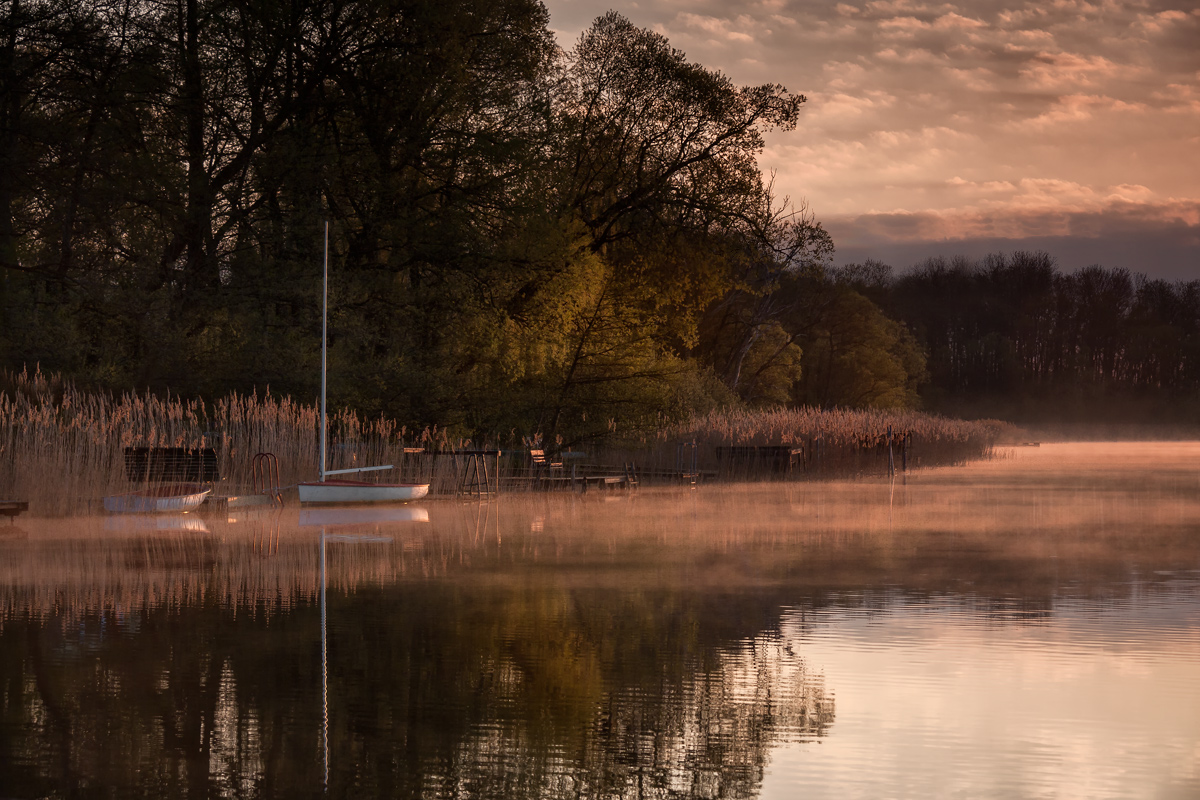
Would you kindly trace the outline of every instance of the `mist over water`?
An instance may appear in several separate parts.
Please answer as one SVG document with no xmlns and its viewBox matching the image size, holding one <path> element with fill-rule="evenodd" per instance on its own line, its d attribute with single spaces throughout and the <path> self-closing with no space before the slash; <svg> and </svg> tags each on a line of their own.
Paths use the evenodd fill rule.
<svg viewBox="0 0 1200 800">
<path fill-rule="evenodd" d="M 991 461 L 862 481 L 731 485 L 607 494 L 504 496 L 490 503 L 434 502 L 373 514 L 285 510 L 218 516 L 28 520 L 0 528 L 0 797 L 40 797 L 95 792 L 108 796 L 687 797 L 1191 797 L 1200 794 L 1200 443 L 1090 444 L 1005 448 Z"/>
</svg>

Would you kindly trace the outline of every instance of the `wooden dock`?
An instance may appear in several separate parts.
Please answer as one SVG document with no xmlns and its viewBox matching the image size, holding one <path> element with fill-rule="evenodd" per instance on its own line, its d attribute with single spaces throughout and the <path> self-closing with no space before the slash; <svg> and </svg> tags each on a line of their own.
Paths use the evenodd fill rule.
<svg viewBox="0 0 1200 800">
<path fill-rule="evenodd" d="M 728 472 L 737 473 L 766 472 L 786 474 L 803 465 L 803 447 L 784 445 L 780 446 L 770 445 L 766 446 L 716 446 L 716 454 L 720 472 Z"/>
</svg>

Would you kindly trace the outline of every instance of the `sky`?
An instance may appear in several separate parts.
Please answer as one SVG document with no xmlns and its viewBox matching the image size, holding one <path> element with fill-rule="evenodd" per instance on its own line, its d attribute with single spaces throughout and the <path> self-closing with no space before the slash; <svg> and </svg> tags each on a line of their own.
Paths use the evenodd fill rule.
<svg viewBox="0 0 1200 800">
<path fill-rule="evenodd" d="M 796 131 L 770 133 L 759 166 L 774 177 L 776 193 L 807 204 L 835 239 L 837 264 L 876 259 L 901 269 L 935 255 L 978 257 L 990 252 L 1045 250 L 1068 272 L 1094 263 L 1174 280 L 1200 279 L 1200 0 L 1039 0 L 1035 2 L 886 0 L 817 2 L 801 0 L 545 0 L 558 41 L 568 50 L 594 19 L 612 8 L 643 28 L 661 33 L 691 60 L 722 72 L 741 85 L 777 83 L 808 98 Z"/>
</svg>

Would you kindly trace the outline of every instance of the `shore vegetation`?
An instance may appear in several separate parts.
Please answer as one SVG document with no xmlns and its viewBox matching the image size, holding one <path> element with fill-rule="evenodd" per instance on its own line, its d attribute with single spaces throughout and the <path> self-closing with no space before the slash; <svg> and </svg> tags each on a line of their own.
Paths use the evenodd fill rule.
<svg viewBox="0 0 1200 800">
<path fill-rule="evenodd" d="M 213 402 L 131 393 L 117 395 L 82 390 L 60 378 L 39 373 L 5 373 L 0 376 L 0 484 L 11 499 L 29 500 L 33 514 L 51 516 L 99 512 L 101 497 L 138 487 L 125 473 L 124 449 L 136 447 L 211 448 L 217 454 L 220 494 L 247 493 L 252 485 L 252 458 L 265 451 L 279 458 L 282 486 L 316 478 L 319 421 L 318 407 L 275 394 L 230 394 Z M 1007 432 L 1000 423 L 965 422 L 911 411 L 783 409 L 715 411 L 633 436 L 617 430 L 609 440 L 595 443 L 574 466 L 578 472 L 613 470 L 631 464 L 650 481 L 672 482 L 679 478 L 681 446 L 693 451 L 703 479 L 840 477 L 887 472 L 887 447 L 891 444 L 893 465 L 912 452 L 912 466 L 932 466 L 988 456 L 997 438 Z M 513 432 L 502 438 L 471 440 L 431 428 L 413 431 L 384 416 L 367 418 L 345 408 L 329 414 L 328 469 L 387 464 L 395 465 L 394 477 L 433 482 L 435 491 L 453 493 L 457 466 L 452 453 L 469 447 L 503 450 L 501 478 L 512 478 L 529 472 L 528 451 L 532 446 L 562 455 L 563 444 Z M 778 446 L 796 450 L 787 470 L 776 470 L 768 461 L 727 461 L 725 448 Z"/>
</svg>

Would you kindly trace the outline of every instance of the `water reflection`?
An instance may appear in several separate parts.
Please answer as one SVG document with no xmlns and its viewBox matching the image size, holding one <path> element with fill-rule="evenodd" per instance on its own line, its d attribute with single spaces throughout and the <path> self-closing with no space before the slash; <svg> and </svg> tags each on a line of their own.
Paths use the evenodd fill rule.
<svg viewBox="0 0 1200 800">
<path fill-rule="evenodd" d="M 1081 770 L 1098 765 L 1059 752 L 1075 735 L 1069 717 L 1037 720 L 1036 711 L 1065 686 L 1085 697 L 1127 691 L 1131 703 L 1162 700 L 1149 687 L 1167 678 L 1179 713 L 1200 712 L 1200 547 L 1196 449 L 1020 452 L 976 467 L 915 473 L 906 481 L 728 487 L 605 498 L 516 497 L 489 504 L 437 504 L 341 517 L 264 509 L 206 518 L 194 531 L 91 520 L 23 520 L 25 537 L 0 538 L 0 796 L 31 797 L 95 792 L 116 796 L 339 796 L 634 797 L 865 796 L 917 794 L 917 784 L 973 787 L 993 796 L 1045 795 L 1064 765 Z M 1155 731 L 1124 730 L 1124 747 L 1161 773 L 1200 732 L 1164 718 Z M 1020 787 L 997 780 L 994 767 L 1037 745 L 1047 767 Z M 903 748 L 907 736 L 955 753 L 964 775 Z M 1116 764 L 1104 730 L 1123 715 L 1115 711 L 1092 722 L 1086 739 Z M 1015 708 L 1024 709 L 1011 746 L 986 735 Z M 1093 796 L 1128 796 L 1130 785 L 1116 779 Z M 1128 677 L 1137 668 L 1152 678 L 1143 686 Z M 872 767 L 877 753 L 903 755 Z"/>
<path fill-rule="evenodd" d="M 6 792 L 35 795 L 101 785 L 156 796 L 221 793 L 252 785 L 260 795 L 293 796 L 327 783 L 337 794 L 472 796 L 553 796 L 557 787 L 573 797 L 587 784 L 590 796 L 648 796 L 659 789 L 751 797 L 760 783 L 769 747 L 782 737 L 819 737 L 833 721 L 833 703 L 796 653 L 774 633 L 733 642 L 704 622 L 713 604 L 705 598 L 518 587 L 459 586 L 370 588 L 329 593 L 327 663 L 315 650 L 320 611 L 306 600 L 281 613 L 279 607 L 215 603 L 221 592 L 147 607 L 36 615 L 9 610 L 1 636 L 8 709 L 20 722 L 5 725 Z M 769 607 L 742 600 L 743 608 L 721 608 L 727 625 L 762 619 Z M 323 732 L 327 723 L 329 774 L 323 775 Z"/>
</svg>

